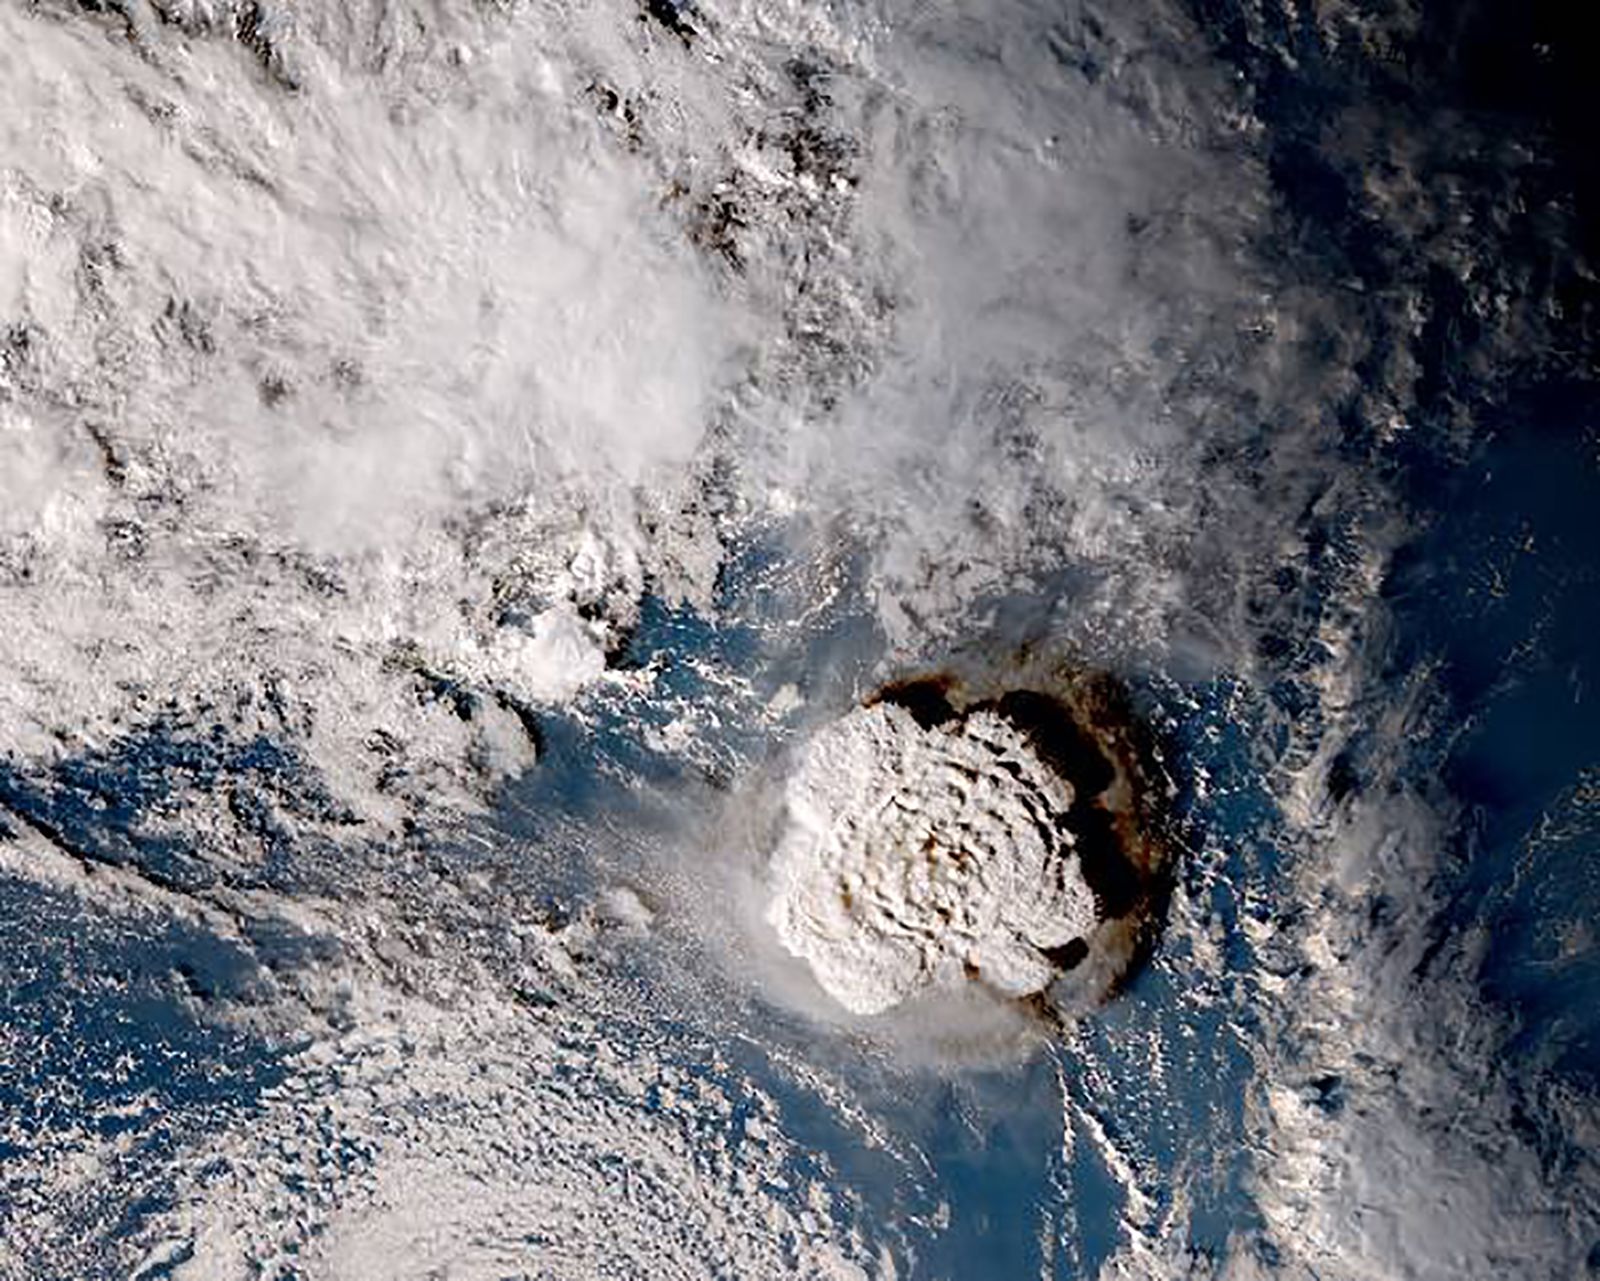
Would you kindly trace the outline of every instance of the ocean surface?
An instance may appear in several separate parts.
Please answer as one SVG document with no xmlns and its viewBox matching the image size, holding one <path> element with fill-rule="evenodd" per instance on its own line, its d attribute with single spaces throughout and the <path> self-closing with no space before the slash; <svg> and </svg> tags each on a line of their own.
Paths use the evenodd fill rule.
<svg viewBox="0 0 1600 1281">
<path fill-rule="evenodd" d="M 0 6 L 0 1278 L 1208 1278 L 1569 1278 L 1600 1274 L 1600 382 L 1596 375 L 1593 101 L 1575 20 L 1548 5 L 887 4 L 20 0 Z M 1058 1020 L 956 990 L 886 1016 L 850 1015 L 775 938 L 766 914 L 786 777 L 807 741 L 890 681 L 956 669 L 1001 685 L 1044 670 L 1109 673 L 1149 747 L 1167 863 L 1140 958 L 1103 1004 Z"/>
</svg>

